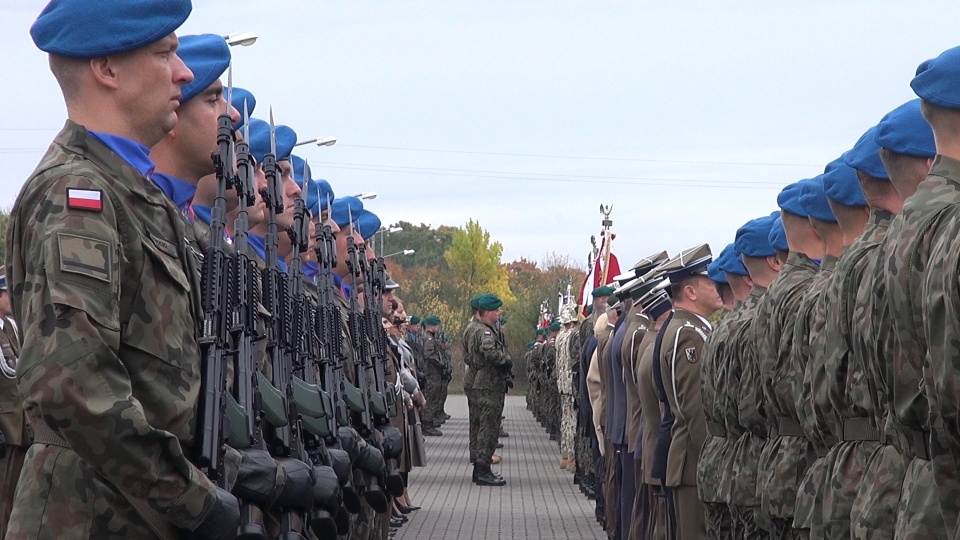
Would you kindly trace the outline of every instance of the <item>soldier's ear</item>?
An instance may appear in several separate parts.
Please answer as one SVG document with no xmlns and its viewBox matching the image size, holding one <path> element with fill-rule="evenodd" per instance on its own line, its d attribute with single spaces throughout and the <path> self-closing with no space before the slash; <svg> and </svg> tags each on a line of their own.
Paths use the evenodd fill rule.
<svg viewBox="0 0 960 540">
<path fill-rule="evenodd" d="M 111 56 L 102 56 L 90 59 L 89 65 L 95 81 L 100 85 L 111 90 L 116 90 L 119 86 L 119 76 L 117 70 L 118 64 L 120 60 L 115 54 Z"/>
</svg>

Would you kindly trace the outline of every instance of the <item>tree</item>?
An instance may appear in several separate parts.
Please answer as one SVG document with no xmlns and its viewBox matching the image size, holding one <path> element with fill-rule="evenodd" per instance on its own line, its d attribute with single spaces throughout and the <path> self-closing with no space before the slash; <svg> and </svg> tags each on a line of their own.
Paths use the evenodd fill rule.
<svg viewBox="0 0 960 540">
<path fill-rule="evenodd" d="M 474 295 L 487 292 L 495 294 L 508 306 L 516 300 L 510 288 L 509 277 L 505 267 L 500 264 L 503 247 L 499 242 L 491 242 L 489 232 L 483 229 L 478 222 L 470 219 L 463 229 L 454 230 L 451 244 L 444 255 L 457 296 L 464 313 L 468 313 L 468 299 Z"/>
</svg>

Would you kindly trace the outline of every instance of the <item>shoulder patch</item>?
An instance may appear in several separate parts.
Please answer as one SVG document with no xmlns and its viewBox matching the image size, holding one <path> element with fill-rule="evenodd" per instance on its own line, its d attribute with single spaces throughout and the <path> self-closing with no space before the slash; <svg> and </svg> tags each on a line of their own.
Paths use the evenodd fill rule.
<svg viewBox="0 0 960 540">
<path fill-rule="evenodd" d="M 491 335 L 491 332 L 489 331 L 484 331 L 484 335 Z"/>
<path fill-rule="evenodd" d="M 103 241 L 61 231 L 57 236 L 60 259 L 60 271 L 84 275 L 108 283 L 112 283 L 112 250 L 109 242 Z"/>
<path fill-rule="evenodd" d="M 692 363 L 696 363 L 698 359 L 697 356 L 697 350 L 695 347 L 685 348 L 685 354 L 688 361 Z"/>
<path fill-rule="evenodd" d="M 102 190 L 71 188 L 66 189 L 68 208 L 100 212 L 103 210 L 103 194 Z"/>
</svg>

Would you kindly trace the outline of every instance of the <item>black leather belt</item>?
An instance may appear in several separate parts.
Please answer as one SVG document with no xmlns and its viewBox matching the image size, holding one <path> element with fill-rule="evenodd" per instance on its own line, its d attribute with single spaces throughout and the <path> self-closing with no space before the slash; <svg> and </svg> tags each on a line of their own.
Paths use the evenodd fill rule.
<svg viewBox="0 0 960 540">
<path fill-rule="evenodd" d="M 706 423 L 708 433 L 712 436 L 717 437 L 726 437 L 727 433 L 725 427 L 721 424 L 717 422 L 713 422 L 708 420 Z"/>
<path fill-rule="evenodd" d="M 879 441 L 879 430 L 872 425 L 869 418 L 862 417 L 860 418 L 849 418 L 843 419 L 842 436 L 842 441 Z"/>
<path fill-rule="evenodd" d="M 805 435 L 799 423 L 791 417 L 785 416 L 777 417 L 777 422 L 776 435 L 781 436 L 788 436 L 801 437 Z"/>
</svg>

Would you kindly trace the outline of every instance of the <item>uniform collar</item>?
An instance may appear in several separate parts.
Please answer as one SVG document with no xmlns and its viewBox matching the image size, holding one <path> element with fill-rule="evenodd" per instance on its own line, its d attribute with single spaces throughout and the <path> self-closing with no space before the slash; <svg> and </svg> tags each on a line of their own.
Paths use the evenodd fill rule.
<svg viewBox="0 0 960 540">
<path fill-rule="evenodd" d="M 86 132 L 98 140 L 122 159 L 141 173 L 146 178 L 150 178 L 155 170 L 155 165 L 149 156 L 149 149 L 145 146 L 131 139 L 118 135 L 87 130 Z"/>
<path fill-rule="evenodd" d="M 183 210 L 189 207 L 197 191 L 197 186 L 181 179 L 164 173 L 155 171 L 150 178 L 167 197 L 176 205 L 178 209 Z"/>
</svg>

